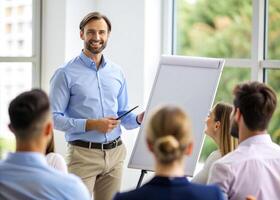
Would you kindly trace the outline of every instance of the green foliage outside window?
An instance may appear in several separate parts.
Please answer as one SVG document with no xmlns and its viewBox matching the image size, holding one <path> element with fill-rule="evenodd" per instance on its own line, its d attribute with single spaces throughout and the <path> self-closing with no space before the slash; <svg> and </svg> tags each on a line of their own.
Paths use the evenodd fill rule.
<svg viewBox="0 0 280 200">
<path fill-rule="evenodd" d="M 4 155 L 6 155 L 7 152 L 10 152 L 15 150 L 15 142 L 14 138 L 6 139 L 8 138 L 0 138 L 0 160 L 2 159 Z"/>
<path fill-rule="evenodd" d="M 228 0 L 224 1 L 218 0 L 199 0 L 195 1 L 181 0 L 177 0 L 176 3 L 176 32 L 176 54 L 183 55 L 212 57 L 233 58 L 251 58 L 252 23 L 252 0 Z M 215 102 L 222 101 L 232 103 L 232 90 L 236 84 L 250 79 L 250 66 L 247 68 L 224 68 L 216 96 Z M 280 0 L 269 0 L 269 22 L 268 45 L 268 50 L 269 58 L 280 59 Z M 269 133 L 271 134 L 274 141 L 280 144 L 280 102 L 274 115 L 269 128 Z M 280 70 L 268 70 L 267 80 L 269 85 L 274 88 L 280 101 Z M 201 159 L 203 160 L 217 147 L 210 138 L 206 137 L 202 152 Z"/>
</svg>

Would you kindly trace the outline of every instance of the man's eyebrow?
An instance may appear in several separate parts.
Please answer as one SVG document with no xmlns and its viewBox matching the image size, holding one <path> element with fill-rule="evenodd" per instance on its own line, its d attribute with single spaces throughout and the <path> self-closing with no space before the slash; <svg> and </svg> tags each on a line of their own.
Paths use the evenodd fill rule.
<svg viewBox="0 0 280 200">
<path fill-rule="evenodd" d="M 87 32 L 95 32 L 93 31 L 97 32 L 102 31 L 106 31 L 106 29 L 98 29 L 100 30 L 96 29 L 88 29 Z"/>
</svg>

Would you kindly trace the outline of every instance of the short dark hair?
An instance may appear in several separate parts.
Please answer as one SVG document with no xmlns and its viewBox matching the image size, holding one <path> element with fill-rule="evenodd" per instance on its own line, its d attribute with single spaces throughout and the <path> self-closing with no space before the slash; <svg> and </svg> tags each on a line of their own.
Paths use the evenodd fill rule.
<svg viewBox="0 0 280 200">
<path fill-rule="evenodd" d="M 234 104 L 235 108 L 239 108 L 240 111 L 243 116 L 245 124 L 249 130 L 254 131 L 262 131 L 267 129 L 270 120 L 276 108 L 277 102 L 277 98 L 275 92 L 269 87 L 263 83 L 258 82 L 254 81 L 255 82 L 247 82 L 236 86 L 233 92 L 234 96 Z"/>
<path fill-rule="evenodd" d="M 38 130 L 38 125 L 46 119 L 47 114 L 50 110 L 50 105 L 49 100 L 47 94 L 43 91 L 39 89 L 33 89 L 33 90 L 21 93 L 14 99 L 10 103 L 8 111 L 9 111 L 10 123 L 15 132 L 15 135 L 17 138 L 26 139 L 33 137 L 35 132 Z"/>
<path fill-rule="evenodd" d="M 92 20 L 97 20 L 104 19 L 106 23 L 108 28 L 108 32 L 111 32 L 111 28 L 112 28 L 110 20 L 104 15 L 98 12 L 91 12 L 89 13 L 84 17 L 80 23 L 79 27 L 81 31 L 83 31 L 85 26 L 86 26 L 86 24 L 90 22 Z"/>
</svg>

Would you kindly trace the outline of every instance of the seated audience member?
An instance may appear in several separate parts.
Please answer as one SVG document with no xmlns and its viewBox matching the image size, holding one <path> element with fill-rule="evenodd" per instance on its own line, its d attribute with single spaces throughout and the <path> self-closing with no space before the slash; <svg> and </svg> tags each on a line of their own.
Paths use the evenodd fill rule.
<svg viewBox="0 0 280 200">
<path fill-rule="evenodd" d="M 49 142 L 47 146 L 45 156 L 46 154 L 46 158 L 48 165 L 56 169 L 65 173 L 68 173 L 67 167 L 66 163 L 64 159 L 60 154 L 56 153 L 55 152 L 54 135 L 53 135 L 54 133 L 52 132 L 51 140 Z"/>
<path fill-rule="evenodd" d="M 233 109 L 231 105 L 225 103 L 219 102 L 221 103 L 217 103 L 209 114 L 205 122 L 206 122 L 205 133 L 213 139 L 218 146 L 218 150 L 211 153 L 205 162 L 203 169 L 192 179 L 192 182 L 206 184 L 208 179 L 209 171 L 211 167 L 214 162 L 227 154 L 235 149 L 237 145 L 237 140 L 231 136 L 230 132 L 231 126 L 231 121 L 230 117 Z"/>
<path fill-rule="evenodd" d="M 52 200 L 65 199 L 72 200 L 83 199 L 87 200 L 91 198 L 86 188 L 78 177 L 71 175 L 62 173 L 48 166 L 44 155 L 46 150 L 46 146 L 51 138 L 52 132 L 52 124 L 49 101 L 47 95 L 41 90 L 36 89 L 23 93 L 13 99 L 9 106 L 9 114 L 10 120 L 9 129 L 15 134 L 16 140 L 16 153 L 9 153 L 6 159 L 0 162 L 0 200 L 45 199 Z"/>
<path fill-rule="evenodd" d="M 222 194 L 217 186 L 207 186 L 190 183 L 184 176 L 184 155 L 191 155 L 192 149 L 191 128 L 190 121 L 182 110 L 176 107 L 167 106 L 169 107 L 164 107 L 159 110 L 151 117 L 147 131 L 147 141 L 148 147 L 154 156 L 156 163 L 155 170 L 156 176 L 149 182 L 138 189 L 129 192 L 121 193 L 117 193 L 114 199 L 117 200 L 127 200 L 131 199 L 136 200 L 153 200 L 157 199 L 164 200 L 181 200 L 185 199 L 200 200 L 222 200 Z"/>
<path fill-rule="evenodd" d="M 264 84 L 257 82 L 248 82 L 236 86 L 234 90 L 234 123 L 238 128 L 239 145 L 238 145 L 237 149 L 215 162 L 209 176 L 209 183 L 219 185 L 222 190 L 230 200 L 239 200 L 246 199 L 247 195 L 252 195 L 258 200 L 274 200 L 279 199 L 280 189 L 280 147 L 276 144 L 272 142 L 270 135 L 266 131 L 270 120 L 276 107 L 277 101 L 274 91 Z"/>
</svg>

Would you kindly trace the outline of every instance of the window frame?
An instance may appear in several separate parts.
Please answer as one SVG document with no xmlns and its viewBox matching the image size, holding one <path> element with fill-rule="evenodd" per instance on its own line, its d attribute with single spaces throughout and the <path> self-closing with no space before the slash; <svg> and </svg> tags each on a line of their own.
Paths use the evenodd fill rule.
<svg viewBox="0 0 280 200">
<path fill-rule="evenodd" d="M 225 67 L 242 68 L 246 67 L 247 68 L 249 67 L 251 71 L 251 80 L 263 82 L 267 82 L 267 78 L 265 74 L 266 69 L 280 69 L 280 58 L 276 60 L 267 59 L 268 20 L 268 16 L 269 10 L 268 11 L 269 0 L 252 0 L 252 29 L 251 52 L 251 58 L 246 59 L 238 58 L 225 58 Z M 163 38 L 163 47 L 162 51 L 163 53 L 176 55 L 176 0 L 170 1 L 163 1 L 163 16 L 169 16 L 169 18 L 165 17 L 163 19 L 163 28 L 162 32 Z M 255 51 L 256 48 L 259 51 Z M 252 31 L 257 30 L 259 31 Z"/>
<path fill-rule="evenodd" d="M 32 87 L 41 87 L 41 38 L 42 22 L 41 24 L 42 16 L 42 4 L 41 0 L 32 0 L 32 56 L 28 57 L 29 56 L 0 56 L 0 63 L 9 62 L 13 63 L 20 62 L 25 62 L 32 63 Z"/>
</svg>

